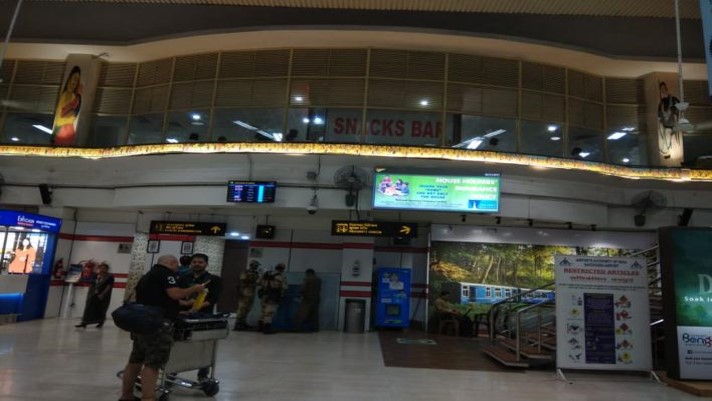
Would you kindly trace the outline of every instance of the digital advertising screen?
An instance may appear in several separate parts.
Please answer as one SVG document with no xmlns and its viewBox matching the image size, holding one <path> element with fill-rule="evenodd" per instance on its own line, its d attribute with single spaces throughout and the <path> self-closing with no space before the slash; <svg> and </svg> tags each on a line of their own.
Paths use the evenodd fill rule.
<svg viewBox="0 0 712 401">
<path fill-rule="evenodd" d="M 500 195 L 501 177 L 499 173 L 488 173 L 474 176 L 465 176 L 399 173 L 384 171 L 377 171 L 374 175 L 374 190 L 373 205 L 374 209 L 420 210 L 435 211 L 479 213 L 498 213 L 500 209 Z"/>
<path fill-rule="evenodd" d="M 275 200 L 276 186 L 276 182 L 272 181 L 261 182 L 249 181 L 228 181 L 227 202 L 242 203 L 273 203 Z"/>
</svg>

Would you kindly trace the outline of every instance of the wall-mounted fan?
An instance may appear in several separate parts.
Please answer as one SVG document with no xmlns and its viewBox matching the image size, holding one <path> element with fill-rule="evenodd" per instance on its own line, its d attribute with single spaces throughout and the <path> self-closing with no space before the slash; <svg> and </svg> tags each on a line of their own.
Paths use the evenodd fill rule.
<svg viewBox="0 0 712 401">
<path fill-rule="evenodd" d="M 370 179 L 370 175 L 365 171 L 355 166 L 345 166 L 336 171 L 334 178 L 334 182 L 337 187 L 344 189 L 349 192 L 348 193 L 345 198 L 345 203 L 347 207 L 351 207 L 355 205 L 358 197 L 358 192 L 369 185 Z"/>
<path fill-rule="evenodd" d="M 634 222 L 637 227 L 643 227 L 646 223 L 646 214 L 650 214 L 667 207 L 667 200 L 662 193 L 651 190 L 637 194 L 632 200 L 631 205 L 634 209 L 636 213 L 634 217 Z"/>
</svg>

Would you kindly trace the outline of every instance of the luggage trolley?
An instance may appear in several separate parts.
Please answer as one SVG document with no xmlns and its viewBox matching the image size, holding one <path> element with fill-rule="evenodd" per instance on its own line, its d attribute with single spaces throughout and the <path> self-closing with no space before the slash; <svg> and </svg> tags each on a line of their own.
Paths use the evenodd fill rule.
<svg viewBox="0 0 712 401">
<path fill-rule="evenodd" d="M 177 320 L 174 329 L 174 338 L 175 342 L 171 350 L 169 359 L 159 376 L 159 382 L 156 389 L 159 401 L 168 401 L 171 389 L 178 386 L 190 389 L 202 390 L 206 396 L 213 396 L 219 392 L 219 382 L 214 376 L 217 353 L 217 341 L 228 337 L 229 331 L 228 314 L 220 315 L 212 315 L 196 314 Z M 210 367 L 210 375 L 208 380 L 200 382 L 190 380 L 179 377 L 179 373 L 198 369 L 205 367 Z M 140 390 L 140 376 L 137 380 L 136 388 Z M 124 371 L 118 373 L 120 378 Z"/>
</svg>

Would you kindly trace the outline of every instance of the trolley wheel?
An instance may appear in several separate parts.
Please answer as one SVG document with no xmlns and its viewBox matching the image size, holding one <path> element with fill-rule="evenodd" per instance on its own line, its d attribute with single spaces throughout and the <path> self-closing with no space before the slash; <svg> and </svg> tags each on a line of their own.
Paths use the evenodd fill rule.
<svg viewBox="0 0 712 401">
<path fill-rule="evenodd" d="M 163 393 L 158 399 L 158 401 L 169 401 L 169 394 L 167 393 Z"/>
<path fill-rule="evenodd" d="M 205 395 L 211 397 L 215 395 L 219 392 L 219 383 L 212 379 L 211 380 L 205 381 L 202 385 L 202 389 Z"/>
</svg>

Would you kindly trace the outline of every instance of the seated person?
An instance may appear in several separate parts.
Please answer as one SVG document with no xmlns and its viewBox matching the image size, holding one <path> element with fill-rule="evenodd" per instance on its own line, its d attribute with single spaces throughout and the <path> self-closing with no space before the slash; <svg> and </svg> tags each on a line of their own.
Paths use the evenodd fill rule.
<svg viewBox="0 0 712 401">
<path fill-rule="evenodd" d="M 459 311 L 454 306 L 448 299 L 450 295 L 450 291 L 443 290 L 438 298 L 434 302 L 434 306 L 439 319 L 442 320 L 449 320 L 454 319 L 459 321 L 459 336 L 466 337 L 473 337 L 473 323 L 471 319 L 465 316 Z"/>
</svg>

